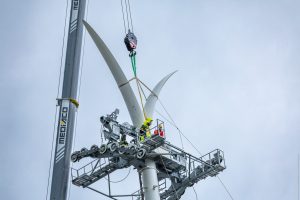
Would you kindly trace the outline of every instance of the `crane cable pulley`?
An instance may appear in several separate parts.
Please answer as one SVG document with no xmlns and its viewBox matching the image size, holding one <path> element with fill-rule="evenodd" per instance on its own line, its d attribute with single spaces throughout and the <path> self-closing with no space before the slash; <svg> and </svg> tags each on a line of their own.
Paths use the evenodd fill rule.
<svg viewBox="0 0 300 200">
<path fill-rule="evenodd" d="M 125 7 L 126 19 L 125 16 L 124 11 L 123 0 L 121 0 L 121 4 L 123 20 L 125 33 L 126 35 L 124 39 L 124 42 L 127 49 L 130 52 L 129 55 L 131 62 L 134 78 L 136 81 L 137 87 L 142 108 L 145 122 L 150 121 L 152 121 L 152 119 L 148 118 L 145 111 L 141 92 L 142 89 L 138 78 L 137 77 L 136 58 L 136 53 L 135 49 L 137 48 L 137 38 L 134 34 L 133 30 L 133 26 L 131 12 L 130 4 L 129 0 L 124 0 L 125 2 Z"/>
<path fill-rule="evenodd" d="M 125 2 L 125 9 L 126 15 L 127 17 L 125 18 L 123 2 L 123 0 L 121 0 L 122 18 L 123 16 L 124 30 L 126 35 L 124 39 L 124 42 L 128 51 L 130 52 L 130 56 L 134 55 L 134 50 L 136 49 L 137 45 L 137 39 L 135 35 L 133 30 L 133 26 L 131 12 L 130 4 L 129 0 L 124 0 Z"/>
</svg>

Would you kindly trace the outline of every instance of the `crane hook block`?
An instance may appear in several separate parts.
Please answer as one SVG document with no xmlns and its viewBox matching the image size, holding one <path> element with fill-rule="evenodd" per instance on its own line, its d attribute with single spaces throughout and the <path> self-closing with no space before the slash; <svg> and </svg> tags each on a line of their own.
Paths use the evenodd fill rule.
<svg viewBox="0 0 300 200">
<path fill-rule="evenodd" d="M 131 52 L 135 50 L 133 49 L 136 49 L 137 45 L 137 39 L 133 32 L 132 33 L 129 29 L 128 32 L 125 37 L 124 40 L 125 45 L 126 45 L 127 50 Z"/>
</svg>

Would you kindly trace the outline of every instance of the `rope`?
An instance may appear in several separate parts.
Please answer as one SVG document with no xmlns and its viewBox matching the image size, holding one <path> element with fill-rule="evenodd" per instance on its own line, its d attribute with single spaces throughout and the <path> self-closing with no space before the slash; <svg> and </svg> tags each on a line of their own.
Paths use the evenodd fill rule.
<svg viewBox="0 0 300 200">
<path fill-rule="evenodd" d="M 196 200 L 198 200 L 198 196 L 196 191 L 194 187 L 191 188 L 195 191 L 194 192 L 196 197 Z"/>
<path fill-rule="evenodd" d="M 168 111 L 167 110 L 160 99 L 158 97 L 158 100 L 161 105 L 168 116 L 171 120 L 175 126 L 175 127 L 178 131 L 180 137 L 182 148 L 184 151 L 183 141 L 181 135 L 182 135 L 189 141 L 187 137 L 186 138 L 178 127 Z M 199 151 L 200 155 L 201 155 L 201 154 Z M 191 142 L 190 143 L 193 145 Z"/>
<path fill-rule="evenodd" d="M 136 78 L 136 82 L 137 86 L 140 99 L 142 107 L 143 113 L 145 119 L 146 121 L 147 117 L 145 111 L 143 102 L 140 89 L 141 89 L 139 83 L 137 79 Z"/>
<path fill-rule="evenodd" d="M 66 29 L 67 19 L 68 10 L 69 2 L 70 1 L 66 0 L 65 16 L 64 27 L 64 28 L 61 51 L 60 66 L 59 75 L 59 79 L 57 89 L 57 99 L 58 99 L 60 92 L 61 85 L 61 81 L 62 69 L 64 52 L 65 42 Z M 53 155 L 54 147 L 55 133 L 56 129 L 56 125 L 58 108 L 56 105 L 56 107 L 54 121 L 52 137 L 51 148 L 50 160 L 49 165 L 47 183 L 46 196 L 46 200 L 48 199 L 49 189 L 51 172 Z"/>
<path fill-rule="evenodd" d="M 180 130 L 179 131 L 176 127 L 176 125 L 174 124 L 162 114 L 157 110 L 154 111 L 159 115 L 170 124 L 177 129 L 179 134 L 181 142 L 182 149 L 184 150 L 183 141 L 181 136 L 179 132 Z"/>
<path fill-rule="evenodd" d="M 143 89 L 142 88 L 141 86 L 141 90 L 143 95 L 146 100 L 147 98 Z M 140 83 L 139 79 L 138 80 Z"/>
<path fill-rule="evenodd" d="M 129 168 L 129 170 L 126 176 L 120 180 L 118 181 L 114 181 L 108 180 L 105 176 L 104 178 L 111 183 L 115 183 L 114 184 L 122 182 L 128 177 L 131 172 L 131 168 Z"/>
<path fill-rule="evenodd" d="M 231 194 L 228 189 L 223 182 L 219 176 L 217 174 L 217 177 L 220 182 L 223 186 L 226 191 L 232 200 L 234 200 Z"/>
<path fill-rule="evenodd" d="M 130 2 L 131 1 L 127 0 L 128 2 L 129 12 L 130 20 L 132 31 L 133 32 L 134 32 L 133 27 L 132 19 L 131 12 Z"/>
<path fill-rule="evenodd" d="M 119 183 L 125 180 L 129 175 L 131 171 L 131 168 L 129 168 L 129 170 L 126 176 L 120 180 L 118 181 L 114 181 L 108 180 L 105 176 L 104 178 L 108 181 L 110 182 L 108 183 Z M 101 164 L 101 158 L 99 159 L 100 161 L 100 169 L 102 169 Z M 108 164 L 110 164 L 110 160 L 108 158 L 107 161 L 108 159 Z"/>
<path fill-rule="evenodd" d="M 178 127 L 170 114 L 167 110 L 163 103 L 162 102 L 155 93 L 151 90 L 143 83 L 139 80 L 149 91 L 157 97 L 159 102 L 168 116 L 172 122 L 169 121 L 169 120 L 156 110 L 157 113 L 165 119 L 173 126 L 177 129 L 180 137 L 182 148 L 184 150 L 183 143 L 181 135 L 185 138 L 198 153 L 202 156 L 202 154 L 195 146 L 183 133 Z M 233 198 L 231 194 L 228 189 L 222 181 L 218 175 L 217 177 L 232 200 L 233 200 Z M 196 192 L 195 192 L 197 199 L 198 199 Z M 144 97 L 145 95 L 143 91 Z"/>
<path fill-rule="evenodd" d="M 132 78 L 126 82 L 122 84 L 121 83 L 118 87 L 120 88 L 129 83 L 133 80 L 137 78 L 135 77 Z"/>
<path fill-rule="evenodd" d="M 183 142 L 181 135 L 183 135 L 191 144 L 195 149 L 197 149 L 188 139 L 182 132 L 178 127 L 168 111 L 167 110 L 158 96 L 159 95 L 157 95 L 145 84 L 140 80 L 138 79 L 139 82 L 143 84 L 144 87 L 150 91 L 150 93 L 151 93 L 156 96 L 159 102 L 168 116 L 171 120 L 172 122 L 169 121 L 169 120 L 156 110 L 157 113 L 165 119 L 179 131 L 180 140 L 181 140 L 182 149 L 184 149 Z M 200 155 L 202 156 L 202 154 L 197 150 Z M 145 94 L 144 95 L 145 97 Z"/>
<path fill-rule="evenodd" d="M 194 145 L 182 132 L 178 127 L 167 110 L 166 109 L 165 107 L 160 100 L 161 99 L 158 99 L 163 108 L 168 115 L 171 120 L 172 120 L 173 124 L 172 124 L 179 132 L 191 145 L 200 155 L 201 157 L 202 155 L 202 154 Z M 219 181 L 222 185 L 225 190 L 231 199 L 232 200 L 234 200 L 233 197 L 228 189 L 219 176 L 217 174 L 217 177 Z"/>
<path fill-rule="evenodd" d="M 139 83 L 139 79 L 137 77 L 136 64 L 136 60 L 135 55 L 136 57 L 136 53 L 135 51 L 131 51 L 129 55 L 131 59 L 131 63 L 134 75 L 134 77 L 133 79 L 137 80 L 136 81 L 136 83 L 139 95 L 140 101 L 142 107 L 143 113 L 145 120 L 147 119 L 146 113 L 144 107 L 144 105 L 141 93 L 142 88 L 141 87 Z M 122 86 L 124 85 L 123 83 Z"/>
<path fill-rule="evenodd" d="M 120 0 L 121 4 L 122 14 L 123 22 L 125 34 L 126 34 L 126 27 L 124 14 L 123 1 L 124 0 Z"/>
<path fill-rule="evenodd" d="M 183 140 L 182 139 L 181 134 L 183 133 L 180 133 L 181 132 L 177 126 L 176 125 L 176 124 L 171 116 L 163 105 L 157 94 L 156 94 L 145 84 L 140 80 L 138 79 L 139 82 L 156 97 L 157 97 L 157 98 L 167 114 L 172 121 L 174 123 L 170 123 L 179 131 L 179 136 L 180 138 L 182 149 L 184 150 Z M 143 93 L 146 100 L 146 97 L 144 93 L 143 91 Z M 167 121 L 171 122 L 168 120 L 167 120 Z M 160 115 L 162 116 L 161 113 Z M 164 118 L 166 119 L 165 116 Z M 188 140 L 187 137 L 186 139 Z M 157 110 L 156 112 L 158 112 Z"/>
<path fill-rule="evenodd" d="M 182 148 L 184 151 L 184 147 L 183 142 L 179 128 L 177 127 L 174 121 L 171 116 L 167 111 L 158 97 L 158 95 L 153 92 L 148 86 L 141 81 L 142 80 L 137 79 L 139 82 L 140 83 L 148 90 L 149 90 L 151 94 L 153 94 L 156 98 L 157 96 L 157 98 L 167 114 L 168 114 L 169 118 L 174 122 L 170 124 L 172 124 L 179 132 L 178 132 L 180 139 Z M 145 94 L 142 88 L 140 89 L 142 90 L 145 100 L 146 98 Z M 167 118 L 164 117 L 166 120 L 170 122 Z M 157 109 L 156 112 L 158 112 Z M 161 114 L 160 115 L 163 117 Z M 188 140 L 187 137 L 186 139 Z"/>
<path fill-rule="evenodd" d="M 181 135 L 183 135 L 183 134 L 178 127 L 177 127 L 175 122 L 171 116 L 162 103 L 157 94 L 156 94 L 144 83 L 139 79 L 137 79 L 139 82 L 140 83 L 148 90 L 149 90 L 151 94 L 152 94 L 156 97 L 157 97 L 158 100 L 164 109 L 164 110 L 172 121 L 173 122 L 171 122 L 161 114 L 159 113 L 162 117 L 163 117 L 178 130 L 179 135 L 181 143 L 182 149 L 184 150 L 183 140 L 182 139 Z M 142 88 L 141 89 L 146 100 L 146 98 L 145 94 Z M 156 112 L 158 112 L 157 109 Z M 187 137 L 186 139 L 188 140 Z"/>
<path fill-rule="evenodd" d="M 130 29 L 129 24 L 129 19 L 128 12 L 128 8 L 127 1 L 125 0 L 126 13 L 127 19 L 127 25 L 128 31 Z"/>
<path fill-rule="evenodd" d="M 150 91 L 150 93 L 151 93 L 156 97 L 158 98 L 158 95 L 157 95 L 145 84 L 140 80 L 139 81 L 146 89 Z"/>
<path fill-rule="evenodd" d="M 168 175 L 168 171 L 162 157 L 162 155 L 160 155 L 160 158 L 163 164 L 165 170 L 167 174 L 169 179 L 171 180 L 171 178 L 169 174 Z M 172 187 L 177 199 L 178 200 L 179 200 L 179 198 L 177 192 L 177 191 L 172 183 L 171 182 L 171 187 Z"/>
<path fill-rule="evenodd" d="M 125 16 L 124 9 L 123 0 L 121 0 L 121 6 L 122 14 L 123 22 L 125 33 L 126 34 L 128 29 L 129 31 L 131 27 L 131 31 L 133 32 L 133 26 L 132 17 L 131 10 L 130 1 L 128 0 L 124 0 L 125 2 L 125 6 L 126 18 L 125 20 Z M 127 28 L 126 30 L 126 26 L 127 24 Z"/>
</svg>

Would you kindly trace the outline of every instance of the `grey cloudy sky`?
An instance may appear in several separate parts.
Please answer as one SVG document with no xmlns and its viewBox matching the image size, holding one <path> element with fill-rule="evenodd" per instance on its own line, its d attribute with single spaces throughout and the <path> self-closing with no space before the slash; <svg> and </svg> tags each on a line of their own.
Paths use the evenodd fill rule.
<svg viewBox="0 0 300 200">
<path fill-rule="evenodd" d="M 143 1 L 131 0 L 135 33 L 138 38 L 138 72 L 141 79 L 152 87 L 165 75 L 175 70 L 180 70 L 167 84 L 161 94 L 162 100 L 185 135 L 204 153 L 217 148 L 224 150 L 227 168 L 220 176 L 231 192 L 235 200 L 297 199 L 297 155 L 300 151 L 300 92 L 300 29 L 299 0 L 247 0 L 173 1 Z M 53 128 L 66 2 L 57 0 L 47 1 L 30 0 L 26 1 L 11 0 L 1 2 L 2 6 L 0 17 L 1 24 L 0 35 L 0 87 L 1 91 L 0 140 L 1 169 L 0 188 L 1 199 L 9 200 L 28 199 L 45 199 Z M 100 130 L 99 116 L 109 113 L 117 107 L 121 110 L 119 121 L 131 120 L 111 74 L 88 34 L 86 40 L 76 140 L 74 149 L 100 143 Z M 88 21 L 102 37 L 122 66 L 128 78 L 132 76 L 128 55 L 123 43 L 124 33 L 121 14 L 120 1 L 98 0 L 90 0 L 88 16 Z M 230 199 L 217 178 L 208 178 L 195 186 L 199 199 Z M 70 200 L 89 199 L 106 199 L 88 190 L 71 186 Z M 123 193 L 136 190 L 130 183 L 138 181 L 133 171 L 131 176 L 122 187 L 115 185 L 115 190 Z M 168 125 L 167 138 L 180 147 L 180 142 L 177 131 Z M 182 199 L 195 199 L 195 194 L 189 188 Z M 112 176 L 115 181 L 121 179 L 128 171 L 124 170 Z M 196 151 L 184 140 L 185 149 L 197 155 Z M 106 183 L 99 183 L 96 187 L 105 188 Z"/>
</svg>

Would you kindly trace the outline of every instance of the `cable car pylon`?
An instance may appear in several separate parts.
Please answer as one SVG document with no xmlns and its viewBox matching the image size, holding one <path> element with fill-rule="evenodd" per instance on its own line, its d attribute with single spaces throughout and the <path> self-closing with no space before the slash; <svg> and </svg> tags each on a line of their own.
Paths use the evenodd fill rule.
<svg viewBox="0 0 300 200">
<path fill-rule="evenodd" d="M 71 156 L 72 162 L 78 162 L 82 159 L 88 157 L 95 159 L 81 168 L 71 170 L 72 179 L 72 183 L 77 186 L 91 189 L 103 195 L 112 199 L 116 199 L 119 197 L 136 197 L 136 199 L 155 200 L 165 199 L 170 200 L 180 199 L 188 187 L 192 187 L 196 183 L 210 176 L 215 176 L 226 168 L 223 151 L 216 149 L 200 157 L 197 157 L 172 144 L 166 140 L 167 131 L 164 122 L 158 119 L 152 122 L 150 127 L 142 128 L 146 118 L 152 119 L 155 106 L 160 92 L 165 83 L 174 73 L 174 72 L 165 77 L 151 90 L 142 110 L 130 85 L 130 80 L 127 79 L 120 66 L 104 42 L 91 26 L 86 21 L 82 21 L 84 25 L 104 59 L 110 70 L 118 86 L 126 105 L 131 118 L 131 123 L 118 121 L 119 110 L 117 109 L 113 112 L 99 118 L 103 128 L 102 131 L 105 141 L 99 145 L 93 145 L 89 149 L 83 148 L 79 151 L 75 151 Z M 141 188 L 136 192 L 125 195 L 120 195 L 112 194 L 110 189 L 108 194 L 90 187 L 92 184 L 107 177 L 110 185 L 109 178 L 110 174 L 120 169 L 128 168 L 132 166 L 141 174 Z M 131 142 L 126 142 L 128 138 Z M 140 136 L 144 136 L 142 140 Z"/>
</svg>

